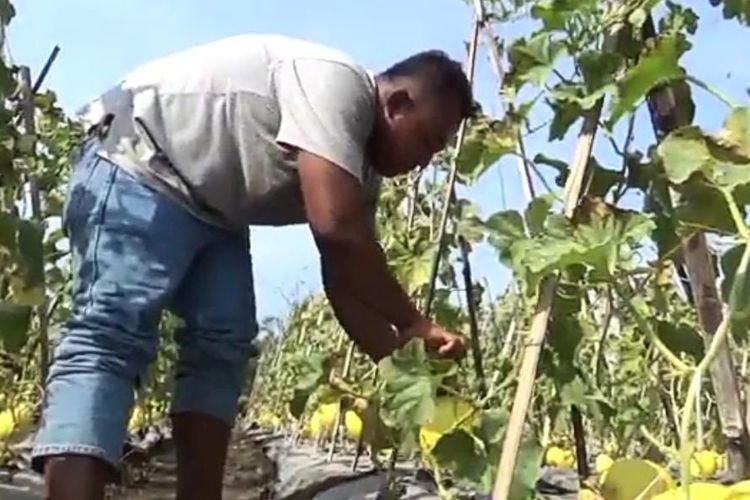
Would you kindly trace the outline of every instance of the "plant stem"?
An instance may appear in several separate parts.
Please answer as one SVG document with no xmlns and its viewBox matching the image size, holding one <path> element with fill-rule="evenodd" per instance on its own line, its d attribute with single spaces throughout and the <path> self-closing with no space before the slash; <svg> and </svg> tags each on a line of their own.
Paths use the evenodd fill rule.
<svg viewBox="0 0 750 500">
<path fill-rule="evenodd" d="M 730 108 L 734 108 L 738 107 L 737 103 L 733 99 L 723 92 L 707 83 L 691 75 L 685 75 L 685 79 L 690 82 L 701 88 L 711 94 L 724 103 Z"/>
<path fill-rule="evenodd" d="M 625 301 L 628 305 L 634 315 L 639 326 L 647 336 L 649 340 L 664 357 L 682 373 L 690 371 L 691 367 L 678 358 L 659 338 L 653 330 L 647 319 L 642 317 L 637 308 L 633 305 L 631 301 Z M 625 290 L 619 292 L 623 297 Z"/>
<path fill-rule="evenodd" d="M 689 438 L 690 427 L 695 408 L 695 404 L 700 388 L 700 381 L 706 371 L 714 360 L 722 344 L 725 340 L 730 330 L 730 319 L 731 314 L 725 314 L 723 319 L 716 331 L 707 352 L 692 375 L 685 402 L 681 424 L 681 438 L 682 438 L 680 450 L 681 460 L 681 481 L 687 495 L 689 494 L 687 490 L 691 477 L 689 468 L 692 452 L 691 440 Z M 747 246 L 745 250 L 746 255 L 750 250 L 750 246 Z"/>
<path fill-rule="evenodd" d="M 750 242 L 750 231 L 744 221 L 744 219 L 732 195 L 732 191 L 725 188 L 720 188 L 720 190 L 727 203 L 731 215 L 734 223 L 741 238 L 747 242 Z"/>
</svg>

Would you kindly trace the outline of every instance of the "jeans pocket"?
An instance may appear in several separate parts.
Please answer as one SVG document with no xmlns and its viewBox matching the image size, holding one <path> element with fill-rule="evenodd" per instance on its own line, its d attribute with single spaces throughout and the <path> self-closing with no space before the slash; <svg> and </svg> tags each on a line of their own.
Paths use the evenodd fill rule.
<svg viewBox="0 0 750 500">
<path fill-rule="evenodd" d="M 65 235 L 69 237 L 71 221 L 74 219 L 80 204 L 81 193 L 86 191 L 87 186 L 94 172 L 99 159 L 96 155 L 96 150 L 95 145 L 90 138 L 79 146 L 80 150 L 75 157 L 65 194 L 61 215 L 61 227 Z"/>
</svg>

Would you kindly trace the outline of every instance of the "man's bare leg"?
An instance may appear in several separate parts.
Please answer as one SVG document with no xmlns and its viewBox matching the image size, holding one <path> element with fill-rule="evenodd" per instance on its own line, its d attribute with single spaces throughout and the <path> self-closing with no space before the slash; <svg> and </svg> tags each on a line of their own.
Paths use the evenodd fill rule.
<svg viewBox="0 0 750 500">
<path fill-rule="evenodd" d="M 51 457 L 45 461 L 45 500 L 104 500 L 106 484 L 112 480 L 113 475 L 110 467 L 102 461 L 96 458 L 79 455 L 62 455 Z"/>
<path fill-rule="evenodd" d="M 172 415 L 178 468 L 177 489 L 177 500 L 220 500 L 222 495 L 224 472 L 228 446 L 231 434 L 231 427 L 224 422 L 212 416 L 189 412 L 185 412 Z"/>
</svg>

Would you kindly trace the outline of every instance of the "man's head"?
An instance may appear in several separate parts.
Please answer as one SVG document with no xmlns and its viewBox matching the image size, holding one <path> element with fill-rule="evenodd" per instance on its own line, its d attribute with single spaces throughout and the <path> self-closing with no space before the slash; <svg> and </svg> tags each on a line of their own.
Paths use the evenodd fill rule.
<svg viewBox="0 0 750 500">
<path fill-rule="evenodd" d="M 426 51 L 414 55 L 393 65 L 376 77 L 378 92 L 378 111 L 370 147 L 370 155 L 375 167 L 382 176 L 390 177 L 405 173 L 413 169 L 426 166 L 434 155 L 446 147 L 463 119 L 474 114 L 475 107 L 470 84 L 460 64 L 440 51 Z"/>
</svg>

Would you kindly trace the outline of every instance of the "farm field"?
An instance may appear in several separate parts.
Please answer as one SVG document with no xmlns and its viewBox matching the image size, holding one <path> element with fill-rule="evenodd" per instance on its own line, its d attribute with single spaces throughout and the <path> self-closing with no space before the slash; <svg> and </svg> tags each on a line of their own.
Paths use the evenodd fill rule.
<svg viewBox="0 0 750 500">
<path fill-rule="evenodd" d="M 376 363 L 362 353 L 344 332 L 322 291 L 299 298 L 285 316 L 264 318 L 228 461 L 225 499 L 408 499 L 750 500 L 750 273 L 750 90 L 723 89 L 723 75 L 710 80 L 697 77 L 690 51 L 723 51 L 727 47 L 698 45 L 705 17 L 737 33 L 737 47 L 750 47 L 750 0 L 677 1 L 673 0 L 469 0 L 463 2 L 474 18 L 466 43 L 466 69 L 474 85 L 491 74 L 495 100 L 461 127 L 454 143 L 423 172 L 384 183 L 376 222 L 382 248 L 399 279 L 426 314 L 450 330 L 465 334 L 470 352 L 461 363 L 442 359 L 416 339 Z M 80 124 L 61 110 L 55 92 L 44 85 L 46 70 L 54 71 L 54 53 L 47 68 L 34 74 L 21 62 L 0 61 L 0 344 L 0 499 L 43 498 L 41 478 L 29 471 L 29 452 L 41 408 L 43 388 L 58 332 L 71 310 L 70 252 L 60 224 L 73 150 L 84 135 Z M 167 414 L 181 318 L 166 312 L 161 319 L 159 355 L 137 395 L 122 456 L 123 472 L 110 498 L 141 500 L 174 497 L 175 465 Z M 524 204 L 485 214 L 470 194 L 473 185 L 500 172 L 512 171 L 519 184 L 497 186 L 523 194 Z M 511 276 L 505 289 L 493 291 L 476 265 L 477 252 L 489 252 Z M 0 20 L 6 28 L 17 15 L 11 1 L 0 0 Z"/>
</svg>

